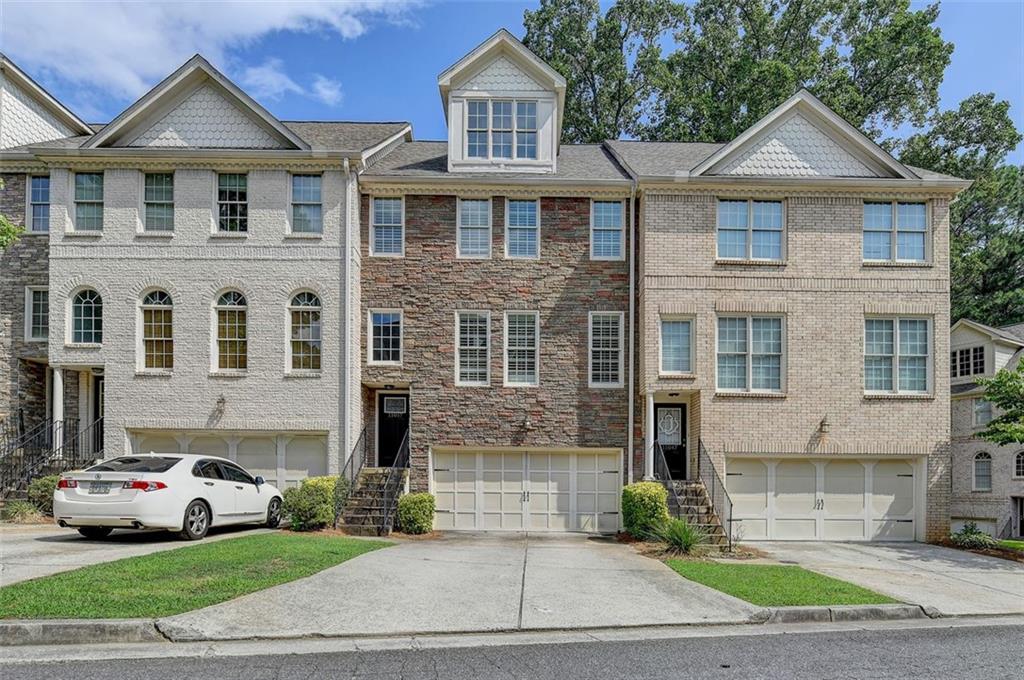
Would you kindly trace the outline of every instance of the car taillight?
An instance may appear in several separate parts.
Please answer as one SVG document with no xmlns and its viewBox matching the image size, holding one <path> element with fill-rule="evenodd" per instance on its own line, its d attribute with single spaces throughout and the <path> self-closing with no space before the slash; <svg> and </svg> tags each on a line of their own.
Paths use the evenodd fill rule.
<svg viewBox="0 0 1024 680">
<path fill-rule="evenodd" d="M 77 480 L 71 479 L 60 479 L 57 486 L 58 489 L 77 488 L 78 484 Z"/>
<path fill-rule="evenodd" d="M 167 488 L 167 485 L 162 482 L 156 481 L 134 480 L 136 481 L 126 481 L 122 484 L 124 489 L 132 489 L 147 492 Z"/>
</svg>

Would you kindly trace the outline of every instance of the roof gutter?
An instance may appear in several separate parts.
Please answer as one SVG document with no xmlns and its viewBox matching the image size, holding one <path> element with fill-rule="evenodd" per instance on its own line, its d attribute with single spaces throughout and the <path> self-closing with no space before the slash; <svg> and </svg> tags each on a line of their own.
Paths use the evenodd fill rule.
<svg viewBox="0 0 1024 680">
<path fill-rule="evenodd" d="M 628 190 L 634 183 L 629 179 L 571 179 L 555 178 L 548 174 L 538 173 L 536 177 L 504 177 L 500 175 L 475 177 L 454 177 L 441 174 L 434 176 L 411 176 L 377 175 L 365 174 L 360 177 L 361 183 L 392 184 L 398 185 L 417 184 L 435 184 L 439 183 L 466 184 L 485 186 L 530 185 L 543 184 L 547 185 L 620 187 L 624 190 Z"/>
<path fill-rule="evenodd" d="M 806 185 L 818 187 L 841 187 L 916 188 L 965 189 L 973 183 L 969 180 L 951 179 L 921 179 L 917 180 L 898 178 L 861 178 L 853 177 L 841 178 L 797 177 L 791 178 L 756 176 L 715 176 L 693 175 L 685 172 L 671 175 L 639 175 L 638 180 L 643 183 L 706 184 L 776 186 L 790 188 Z"/>
<path fill-rule="evenodd" d="M 164 148 L 157 150 L 148 147 L 142 154 L 138 148 L 106 148 L 96 149 L 39 147 L 28 147 L 28 152 L 40 158 L 109 158 L 150 160 L 156 158 L 178 159 L 187 158 L 290 159 L 332 159 L 359 158 L 363 150 L 296 150 L 252 149 L 176 148 L 172 149 Z"/>
</svg>

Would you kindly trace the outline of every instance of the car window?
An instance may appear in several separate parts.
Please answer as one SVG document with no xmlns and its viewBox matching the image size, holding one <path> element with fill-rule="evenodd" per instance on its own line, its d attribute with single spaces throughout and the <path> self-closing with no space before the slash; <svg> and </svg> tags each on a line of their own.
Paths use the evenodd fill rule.
<svg viewBox="0 0 1024 680">
<path fill-rule="evenodd" d="M 225 479 L 219 464 L 215 461 L 207 460 L 202 460 L 197 462 L 193 469 L 193 476 L 215 479 Z"/>
<path fill-rule="evenodd" d="M 231 464 L 225 463 L 220 463 L 225 475 L 230 481 L 254 484 L 254 479 L 247 473 L 240 468 Z"/>
<path fill-rule="evenodd" d="M 172 457 L 143 456 L 139 457 L 120 457 L 109 460 L 88 468 L 87 471 L 161 473 L 166 472 L 179 462 L 181 458 Z"/>
</svg>

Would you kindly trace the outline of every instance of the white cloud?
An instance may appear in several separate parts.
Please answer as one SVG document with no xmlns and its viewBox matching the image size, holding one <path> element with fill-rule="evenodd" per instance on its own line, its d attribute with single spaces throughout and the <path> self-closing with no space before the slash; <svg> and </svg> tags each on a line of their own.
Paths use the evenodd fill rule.
<svg viewBox="0 0 1024 680">
<path fill-rule="evenodd" d="M 304 90 L 284 72 L 284 64 L 280 59 L 270 58 L 259 66 L 245 68 L 241 75 L 240 83 L 247 93 L 257 99 L 277 100 L 286 94 L 303 94 Z"/>
<path fill-rule="evenodd" d="M 62 79 L 87 92 L 90 88 L 121 99 L 135 99 L 193 55 L 200 52 L 221 69 L 232 63 L 232 50 L 250 46 L 272 32 L 329 33 L 349 40 L 364 34 L 374 21 L 405 22 L 410 8 L 419 5 L 422 0 L 301 0 L 273 2 L 133 2 L 117 0 L 106 2 L 3 0 L 3 20 L 0 24 L 0 43 L 7 54 L 31 73 Z M 280 96 L 300 87 L 271 62 L 241 72 Z M 323 96 L 314 82 L 313 96 Z"/>
<path fill-rule="evenodd" d="M 339 105 L 343 98 L 343 94 L 340 82 L 316 73 L 312 85 L 312 93 L 315 98 L 328 105 L 333 107 Z"/>
</svg>

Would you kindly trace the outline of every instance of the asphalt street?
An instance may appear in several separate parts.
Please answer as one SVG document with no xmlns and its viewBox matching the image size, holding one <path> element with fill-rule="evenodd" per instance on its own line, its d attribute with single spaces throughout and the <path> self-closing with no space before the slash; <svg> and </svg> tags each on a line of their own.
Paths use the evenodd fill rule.
<svg viewBox="0 0 1024 680">
<path fill-rule="evenodd" d="M 573 678 L 620 680 L 626 678 L 677 679 L 723 678 L 848 679 L 929 678 L 1022 678 L 1021 651 L 1024 647 L 1024 626 L 1015 625 L 879 630 L 846 630 L 834 632 L 571 643 L 302 654 L 290 654 L 288 642 L 265 642 L 265 655 L 77 661 L 0 665 L 0 675 L 7 680 L 73 680 L 153 678 L 164 680 L 215 678 L 219 680 L 258 680 L 271 679 L 338 680 L 343 678 L 403 680 L 523 679 L 562 680 Z"/>
</svg>

